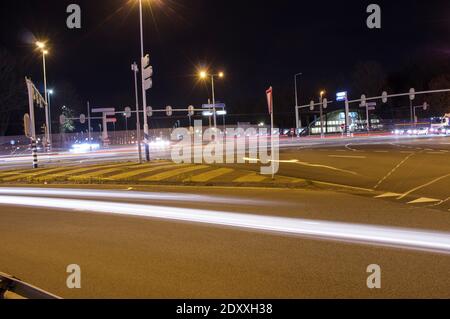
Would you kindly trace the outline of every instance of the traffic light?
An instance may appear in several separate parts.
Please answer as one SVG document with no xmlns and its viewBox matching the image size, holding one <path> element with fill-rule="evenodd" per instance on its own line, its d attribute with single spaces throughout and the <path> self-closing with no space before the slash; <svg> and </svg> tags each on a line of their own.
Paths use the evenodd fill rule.
<svg viewBox="0 0 450 319">
<path fill-rule="evenodd" d="M 153 68 L 150 64 L 150 58 L 148 54 L 146 56 L 142 58 L 142 65 L 144 82 L 144 86 L 146 91 L 152 88 L 153 86 L 152 78 L 153 74 Z"/>
</svg>

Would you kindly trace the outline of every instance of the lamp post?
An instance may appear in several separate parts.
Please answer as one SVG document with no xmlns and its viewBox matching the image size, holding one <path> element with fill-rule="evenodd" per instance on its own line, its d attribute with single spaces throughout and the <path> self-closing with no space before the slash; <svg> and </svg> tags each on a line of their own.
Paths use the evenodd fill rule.
<svg viewBox="0 0 450 319">
<path fill-rule="evenodd" d="M 49 89 L 51 90 L 48 90 L 48 107 L 49 123 L 48 121 L 49 139 L 51 145 L 52 143 L 52 126 L 51 109 L 51 95 L 55 94 L 53 89 Z"/>
<path fill-rule="evenodd" d="M 36 44 L 37 48 L 41 51 L 42 55 L 43 68 L 44 88 L 45 109 L 46 123 L 46 133 L 45 131 L 48 150 L 52 149 L 51 148 L 50 124 L 49 123 L 51 117 L 50 112 L 48 105 L 47 79 L 46 68 L 46 56 L 50 52 L 46 49 L 46 45 L 44 42 L 38 41 Z"/>
<path fill-rule="evenodd" d="M 223 72 L 220 72 L 216 74 L 208 74 L 207 71 L 202 71 L 198 74 L 201 79 L 205 79 L 209 77 L 211 78 L 212 96 L 213 111 L 214 129 L 217 129 L 217 114 L 216 109 L 215 90 L 215 79 L 216 77 L 223 78 L 225 76 Z"/>
</svg>

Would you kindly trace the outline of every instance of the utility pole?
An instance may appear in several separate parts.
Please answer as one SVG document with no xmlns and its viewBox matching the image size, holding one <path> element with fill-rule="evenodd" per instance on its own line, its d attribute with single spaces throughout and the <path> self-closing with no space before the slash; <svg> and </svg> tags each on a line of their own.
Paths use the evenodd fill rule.
<svg viewBox="0 0 450 319">
<path fill-rule="evenodd" d="M 144 125 L 144 133 L 145 153 L 146 161 L 150 161 L 149 135 L 149 128 L 147 114 L 146 81 L 144 73 L 145 68 L 146 68 L 149 61 L 144 55 L 144 45 L 143 22 L 143 15 L 142 0 L 139 0 L 140 22 L 140 28 L 141 50 L 141 65 L 142 93 L 143 97 L 142 104 L 143 102 Z"/>
<path fill-rule="evenodd" d="M 92 141 L 91 130 L 92 132 L 91 123 L 91 114 L 90 107 L 90 103 L 88 100 L 87 105 L 88 123 L 88 136 L 90 148 L 90 151 L 92 151 Z"/>
</svg>

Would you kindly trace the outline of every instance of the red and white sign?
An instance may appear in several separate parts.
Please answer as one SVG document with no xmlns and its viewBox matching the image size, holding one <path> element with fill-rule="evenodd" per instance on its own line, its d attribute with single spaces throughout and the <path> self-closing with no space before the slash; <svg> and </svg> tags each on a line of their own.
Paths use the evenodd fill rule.
<svg viewBox="0 0 450 319">
<path fill-rule="evenodd" d="M 268 105 L 269 113 L 269 114 L 273 114 L 273 89 L 271 86 L 266 92 Z"/>
</svg>

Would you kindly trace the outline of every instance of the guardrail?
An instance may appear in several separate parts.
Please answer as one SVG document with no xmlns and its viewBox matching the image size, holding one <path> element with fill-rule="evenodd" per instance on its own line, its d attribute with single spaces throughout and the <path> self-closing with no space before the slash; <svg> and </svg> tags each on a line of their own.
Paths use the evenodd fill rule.
<svg viewBox="0 0 450 319">
<path fill-rule="evenodd" d="M 0 272 L 0 299 L 63 299 L 61 298 L 24 282 L 14 277 Z"/>
</svg>

